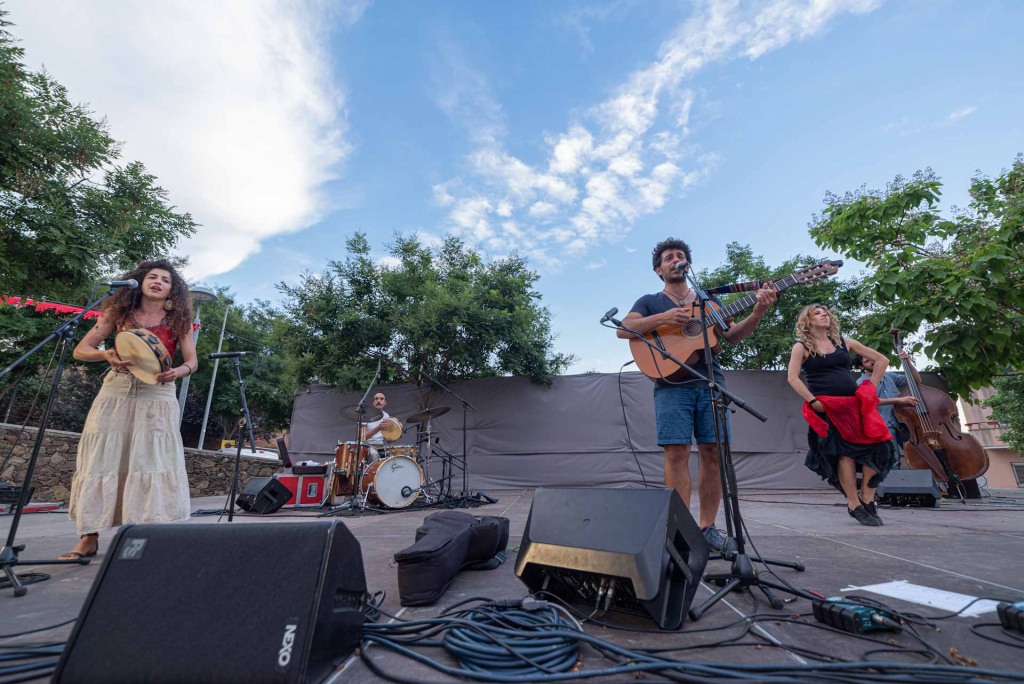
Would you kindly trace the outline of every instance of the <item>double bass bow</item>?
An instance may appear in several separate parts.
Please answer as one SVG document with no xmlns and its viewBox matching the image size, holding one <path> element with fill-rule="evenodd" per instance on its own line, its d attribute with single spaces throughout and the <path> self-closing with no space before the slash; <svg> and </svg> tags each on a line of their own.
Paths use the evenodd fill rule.
<svg viewBox="0 0 1024 684">
<path fill-rule="evenodd" d="M 989 466 L 988 455 L 976 438 L 969 434 L 962 433 L 954 420 L 958 410 L 951 396 L 936 388 L 917 383 L 910 360 L 904 357 L 902 364 L 908 385 L 899 396 L 913 396 L 919 400 L 915 406 L 897 405 L 893 407 L 896 418 L 907 426 L 911 436 L 904 446 L 904 453 L 908 466 L 912 469 L 931 469 L 937 481 L 947 484 L 947 492 L 955 489 L 963 500 L 966 494 L 961 481 L 975 478 L 985 473 Z M 891 328 L 897 354 L 903 353 L 904 349 L 897 328 Z"/>
</svg>

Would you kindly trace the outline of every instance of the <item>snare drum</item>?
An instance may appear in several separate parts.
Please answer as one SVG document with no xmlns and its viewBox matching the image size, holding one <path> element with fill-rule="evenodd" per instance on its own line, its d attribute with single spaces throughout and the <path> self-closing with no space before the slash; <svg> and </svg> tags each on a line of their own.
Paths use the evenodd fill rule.
<svg viewBox="0 0 1024 684">
<path fill-rule="evenodd" d="M 385 449 L 387 457 L 396 456 L 404 456 L 414 460 L 418 460 L 419 447 L 415 445 L 388 445 Z"/>
<path fill-rule="evenodd" d="M 334 494 L 343 496 L 353 494 L 355 487 L 356 470 L 360 462 L 368 459 L 369 447 L 364 443 L 360 446 L 358 442 L 339 442 L 336 449 L 335 489 Z"/>
<path fill-rule="evenodd" d="M 388 508 L 403 508 L 409 506 L 418 498 L 423 480 L 422 472 L 415 460 L 406 456 L 392 456 L 373 462 L 367 467 L 360 484 L 360 492 L 367 496 L 369 502 L 378 503 Z"/>
</svg>

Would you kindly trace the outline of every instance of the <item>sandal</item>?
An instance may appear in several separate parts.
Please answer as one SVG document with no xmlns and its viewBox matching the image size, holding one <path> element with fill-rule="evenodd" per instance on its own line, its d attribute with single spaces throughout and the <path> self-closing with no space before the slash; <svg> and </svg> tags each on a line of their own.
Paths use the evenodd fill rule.
<svg viewBox="0 0 1024 684">
<path fill-rule="evenodd" d="M 83 553 L 75 551 L 71 551 L 64 554 L 57 559 L 60 560 L 65 560 L 77 562 L 96 556 L 97 551 L 93 551 L 88 553 Z"/>
</svg>

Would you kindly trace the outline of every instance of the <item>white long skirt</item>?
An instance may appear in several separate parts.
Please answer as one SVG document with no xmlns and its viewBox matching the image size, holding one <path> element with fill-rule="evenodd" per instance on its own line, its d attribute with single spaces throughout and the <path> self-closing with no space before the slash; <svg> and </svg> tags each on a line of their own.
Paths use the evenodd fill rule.
<svg viewBox="0 0 1024 684">
<path fill-rule="evenodd" d="M 179 430 L 179 411 L 173 383 L 153 385 L 143 384 L 132 375 L 111 371 L 105 378 L 101 389 L 92 404 L 78 445 L 76 469 L 72 482 L 69 517 L 76 521 L 79 535 L 93 533 L 127 523 L 158 523 L 184 520 L 190 516 L 190 500 L 183 446 Z"/>
</svg>

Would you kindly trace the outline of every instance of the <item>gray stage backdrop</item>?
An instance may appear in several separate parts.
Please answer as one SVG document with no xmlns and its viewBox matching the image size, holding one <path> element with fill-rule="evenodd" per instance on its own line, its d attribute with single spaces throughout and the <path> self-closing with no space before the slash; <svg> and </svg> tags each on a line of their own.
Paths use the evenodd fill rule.
<svg viewBox="0 0 1024 684">
<path fill-rule="evenodd" d="M 551 387 L 540 387 L 520 377 L 497 377 L 453 383 L 450 387 L 477 408 L 467 412 L 469 484 L 472 489 L 573 485 L 626 487 L 644 485 L 633 449 L 649 484 L 663 486 L 663 451 L 657 446 L 651 380 L 639 372 L 621 374 L 621 388 L 618 374 L 591 374 L 554 377 Z M 784 371 L 726 371 L 728 388 L 769 418 L 764 424 L 739 409 L 731 415 L 735 469 L 741 488 L 821 488 L 827 485 L 802 465 L 806 451 L 807 424 L 800 413 L 801 402 L 788 385 Z M 338 441 L 355 441 L 355 426 L 340 417 L 340 408 L 357 403 L 362 393 L 342 393 L 326 386 L 314 386 L 295 395 L 289 448 L 293 458 L 326 461 L 333 458 Z M 436 395 L 433 406 L 449 406 L 452 410 L 432 423 L 441 448 L 454 454 L 462 454 L 462 405 L 449 394 Z M 404 422 L 421 405 L 421 390 L 412 384 L 381 387 L 388 395 L 387 412 Z M 395 444 L 414 443 L 413 428 Z M 943 385 L 936 377 L 924 373 L 926 384 Z M 696 471 L 698 457 L 691 457 L 691 470 Z"/>
</svg>

